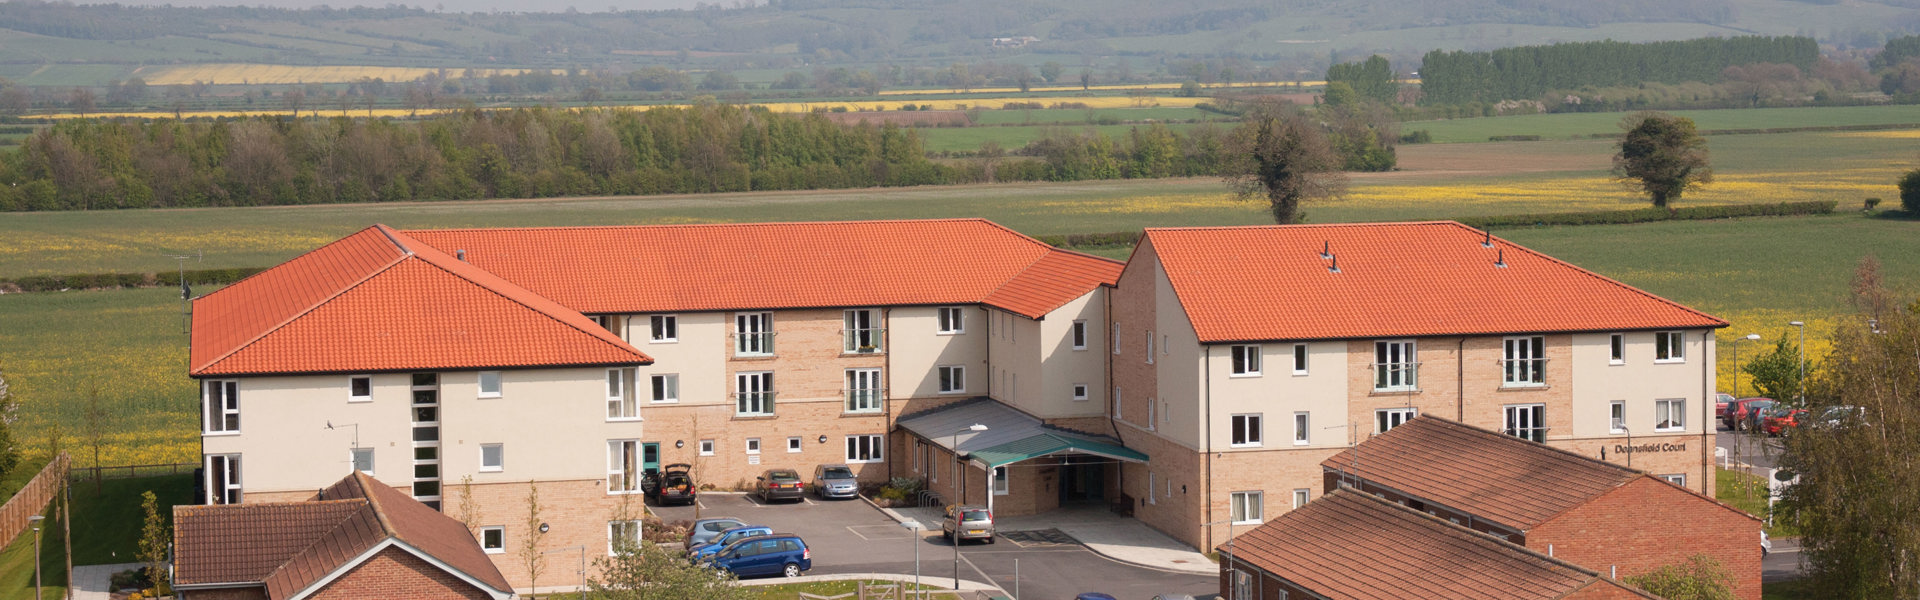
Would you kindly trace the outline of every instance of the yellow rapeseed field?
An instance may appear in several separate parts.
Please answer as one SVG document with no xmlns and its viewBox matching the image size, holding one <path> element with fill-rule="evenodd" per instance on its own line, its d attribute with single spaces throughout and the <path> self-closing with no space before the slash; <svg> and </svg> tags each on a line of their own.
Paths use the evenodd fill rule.
<svg viewBox="0 0 1920 600">
<path fill-rule="evenodd" d="M 1154 83 L 1150 84 L 1120 85 L 1095 85 L 1084 88 L 1076 86 L 1029 87 L 1029 93 L 1071 93 L 1085 91 L 1146 90 L 1169 90 L 1180 89 L 1185 83 Z M 948 88 L 944 89 L 918 89 L 884 90 L 878 94 L 882 96 L 917 95 L 994 94 L 1021 92 L 1018 87 L 983 87 L 967 89 Z M 1289 85 L 1293 82 L 1235 82 L 1227 83 L 1202 84 L 1202 88 L 1210 90 L 1214 89 L 1268 87 Z M 1324 86 L 1325 81 L 1304 81 L 1299 84 L 1305 87 Z"/>
<path fill-rule="evenodd" d="M 134 72 L 150 85 L 174 85 L 191 83 L 270 85 L 314 83 L 339 83 L 355 81 L 364 78 L 376 78 L 391 82 L 411 81 L 437 73 L 440 69 L 408 67 L 352 66 L 305 66 L 229 63 L 213 63 L 172 66 L 144 67 Z M 480 71 L 483 76 L 499 73 L 525 73 L 528 69 L 485 69 Z M 459 77 L 464 70 L 448 69 L 450 76 Z"/>
<path fill-rule="evenodd" d="M 1893 139 L 1920 139 L 1920 129 L 1906 129 L 1904 130 L 1896 130 L 1853 132 L 1838 134 L 1845 137 L 1870 138 Z"/>
<path fill-rule="evenodd" d="M 964 110 L 972 108 L 1000 108 L 1005 102 L 1037 102 L 1050 105 L 1056 103 L 1071 102 L 1083 104 L 1090 108 L 1191 107 L 1207 99 L 1162 96 L 1125 97 L 1108 96 L 1104 97 L 1040 97 L 1032 98 L 1012 97 L 914 102 L 933 106 L 937 110 Z M 837 107 L 852 111 L 877 111 L 898 110 L 901 102 L 782 102 L 752 103 L 775 112 L 796 113 L 832 110 Z M 84 114 L 66 113 L 42 115 L 50 119 L 91 118 L 125 118 L 148 119 L 172 118 L 175 113 L 162 111 L 131 111 L 127 112 L 97 112 Z M 322 100 L 302 109 L 301 113 L 330 117 L 338 116 L 365 117 L 370 113 L 364 109 L 342 109 L 325 106 Z M 184 112 L 183 117 L 240 117 L 260 115 L 283 115 L 291 112 L 283 108 L 276 110 Z M 458 109 L 414 110 L 389 108 L 378 108 L 371 111 L 374 117 L 392 118 L 448 112 Z M 684 103 L 657 105 L 631 105 L 610 107 L 623 110 L 646 110 L 654 108 L 685 107 Z"/>
</svg>

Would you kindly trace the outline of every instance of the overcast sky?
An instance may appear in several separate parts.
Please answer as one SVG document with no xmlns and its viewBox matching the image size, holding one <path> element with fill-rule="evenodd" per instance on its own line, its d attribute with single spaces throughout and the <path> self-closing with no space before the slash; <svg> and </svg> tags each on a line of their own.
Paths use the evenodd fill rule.
<svg viewBox="0 0 1920 600">
<path fill-rule="evenodd" d="M 693 8 L 699 0 L 408 0 L 398 4 L 448 12 L 484 12 L 497 11 L 546 12 L 562 12 L 571 7 L 582 12 L 604 12 L 612 8 L 623 10 L 653 10 L 683 8 Z M 340 8 L 355 6 L 384 6 L 389 3 L 366 0 L 161 0 L 135 0 L 124 4 L 140 4 L 186 6 L 228 6 L 233 5 L 307 8 L 324 5 Z M 705 0 L 709 4 L 733 5 L 733 0 Z M 110 0 L 82 0 L 76 3 L 105 2 Z"/>
</svg>

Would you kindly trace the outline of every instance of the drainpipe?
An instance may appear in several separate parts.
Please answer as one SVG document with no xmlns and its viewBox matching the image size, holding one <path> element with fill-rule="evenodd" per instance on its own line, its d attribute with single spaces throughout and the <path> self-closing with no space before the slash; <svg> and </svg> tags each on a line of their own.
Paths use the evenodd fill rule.
<svg viewBox="0 0 1920 600">
<path fill-rule="evenodd" d="M 1713 422 L 1710 417 L 1712 400 L 1714 392 L 1711 382 L 1713 373 L 1711 363 L 1707 358 L 1717 358 L 1717 356 L 1708 355 L 1706 351 L 1712 348 L 1713 329 L 1708 329 L 1702 336 L 1703 345 L 1701 366 L 1702 370 L 1702 398 L 1701 407 L 1703 418 L 1698 422 L 1701 429 L 1701 442 L 1700 446 L 1702 474 L 1700 490 L 1703 494 L 1708 492 L 1705 483 L 1709 481 L 1708 474 L 1712 459 L 1708 437 L 1713 434 L 1705 425 Z"/>
<path fill-rule="evenodd" d="M 1201 494 L 1204 510 L 1203 523 L 1213 523 L 1211 516 L 1211 492 L 1213 456 L 1210 435 L 1212 418 L 1211 411 L 1211 345 L 1203 345 L 1204 357 L 1202 367 L 1204 404 L 1203 411 L 1203 436 L 1200 446 L 1205 458 L 1204 476 L 1201 482 Z M 1210 550 L 1214 546 L 1212 525 L 1206 525 L 1203 539 L 1207 542 L 1205 548 Z"/>
<path fill-rule="evenodd" d="M 1464 405 L 1466 400 L 1464 394 L 1464 343 L 1467 336 L 1462 336 L 1458 342 L 1456 352 L 1457 372 L 1456 379 L 1458 392 L 1456 400 L 1457 408 L 1457 421 L 1464 423 Z"/>
<path fill-rule="evenodd" d="M 891 433 L 894 427 L 894 418 L 891 409 L 891 400 L 893 395 L 891 391 L 892 378 L 893 374 L 891 368 L 891 354 L 894 349 L 891 343 L 891 336 L 892 330 L 890 318 L 891 307 L 882 308 L 882 321 L 883 327 L 882 338 L 883 380 L 885 384 L 882 389 L 882 403 L 885 428 L 889 435 L 885 436 L 890 447 L 892 438 Z M 886 463 L 886 470 L 890 482 L 895 476 L 894 463 L 890 458 Z M 889 448 L 888 456 L 896 455 Z"/>
</svg>

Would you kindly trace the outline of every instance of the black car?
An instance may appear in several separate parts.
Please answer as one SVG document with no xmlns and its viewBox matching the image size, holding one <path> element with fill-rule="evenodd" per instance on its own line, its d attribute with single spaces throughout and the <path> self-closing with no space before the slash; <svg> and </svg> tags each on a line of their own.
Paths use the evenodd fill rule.
<svg viewBox="0 0 1920 600">
<path fill-rule="evenodd" d="M 689 474 L 691 465 L 683 463 L 669 464 L 662 470 L 648 473 L 644 485 L 645 497 L 658 505 L 675 504 L 694 504 L 697 498 L 697 492 Z"/>
</svg>

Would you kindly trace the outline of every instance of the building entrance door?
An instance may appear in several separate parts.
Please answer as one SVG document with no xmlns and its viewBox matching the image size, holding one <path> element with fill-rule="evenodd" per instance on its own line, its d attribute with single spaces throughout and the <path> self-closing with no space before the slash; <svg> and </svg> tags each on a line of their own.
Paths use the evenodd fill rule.
<svg viewBox="0 0 1920 600">
<path fill-rule="evenodd" d="M 649 474 L 657 474 L 660 467 L 660 452 L 658 443 L 643 443 L 642 448 L 643 455 L 642 462 L 642 472 Z"/>
<path fill-rule="evenodd" d="M 1076 463 L 1074 458 L 1068 457 L 1061 463 L 1059 473 L 1060 501 L 1061 505 L 1081 503 L 1100 503 L 1104 501 L 1106 465 L 1102 462 L 1087 464 Z"/>
</svg>

